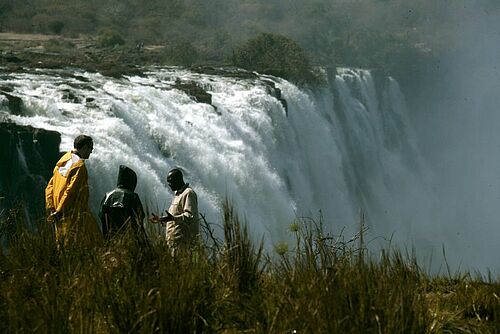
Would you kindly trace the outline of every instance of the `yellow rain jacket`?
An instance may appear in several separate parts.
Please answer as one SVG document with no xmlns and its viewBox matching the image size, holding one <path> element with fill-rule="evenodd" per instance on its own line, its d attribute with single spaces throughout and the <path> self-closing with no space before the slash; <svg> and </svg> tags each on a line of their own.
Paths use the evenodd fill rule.
<svg viewBox="0 0 500 334">
<path fill-rule="evenodd" d="M 55 222 L 56 239 L 58 242 L 79 241 L 80 238 L 92 239 L 98 236 L 98 227 L 88 205 L 89 196 L 88 179 L 88 173 L 83 159 L 73 159 L 73 163 L 67 170 L 63 170 L 70 159 L 72 159 L 72 152 L 66 152 L 57 163 L 53 171 L 53 176 L 49 181 L 45 191 L 46 210 L 53 210 L 62 214 L 61 218 Z"/>
</svg>

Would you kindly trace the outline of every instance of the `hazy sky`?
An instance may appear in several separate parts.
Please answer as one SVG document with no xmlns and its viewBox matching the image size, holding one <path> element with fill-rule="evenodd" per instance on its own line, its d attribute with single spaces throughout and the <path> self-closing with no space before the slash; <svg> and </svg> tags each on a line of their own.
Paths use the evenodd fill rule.
<svg viewBox="0 0 500 334">
<path fill-rule="evenodd" d="M 469 19 L 460 24 L 450 38 L 450 45 L 456 45 L 460 47 L 447 54 L 443 61 L 444 70 L 442 79 L 444 88 L 430 113 L 425 113 L 425 119 L 419 125 L 419 134 L 424 143 L 423 147 L 434 152 L 424 152 L 427 156 L 432 157 L 430 163 L 436 173 L 434 183 L 439 199 L 443 217 L 438 219 L 437 223 L 452 249 L 460 254 L 448 254 L 454 266 L 458 266 L 461 256 L 465 265 L 476 266 L 483 269 L 487 267 L 499 271 L 498 254 L 500 250 L 500 23 L 500 16 L 470 8 L 467 12 Z"/>
</svg>

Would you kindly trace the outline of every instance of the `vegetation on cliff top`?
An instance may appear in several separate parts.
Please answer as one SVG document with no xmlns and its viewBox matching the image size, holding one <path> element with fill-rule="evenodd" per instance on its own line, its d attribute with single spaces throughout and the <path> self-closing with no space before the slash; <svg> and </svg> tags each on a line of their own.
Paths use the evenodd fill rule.
<svg viewBox="0 0 500 334">
<path fill-rule="evenodd" d="M 322 76 L 312 67 L 308 58 L 303 49 L 293 40 L 284 36 L 268 33 L 264 33 L 254 38 L 249 40 L 235 51 L 233 55 L 232 62 L 237 66 L 245 69 L 273 75 L 287 79 L 300 85 L 314 85 L 322 83 Z"/>
<path fill-rule="evenodd" d="M 103 31 L 112 31 L 114 35 L 122 37 L 128 52 L 137 45 L 145 45 L 148 52 L 157 46 L 162 46 L 162 50 L 152 56 L 157 61 L 181 65 L 204 64 L 227 64 L 232 59 L 233 51 L 264 32 L 285 36 L 297 42 L 313 65 L 339 65 L 382 69 L 401 79 L 426 74 L 430 63 L 444 51 L 460 49 L 460 38 L 453 38 L 457 27 L 478 20 L 481 15 L 497 15 L 500 11 L 500 3 L 495 0 L 479 0 L 469 7 L 459 1 L 365 0 L 361 1 L 325 0 L 304 1 L 258 0 L 250 2 L 238 0 L 153 0 L 146 2 L 134 0 L 116 0 L 82 1 L 78 0 L 56 1 L 41 0 L 19 1 L 8 0 L 0 2 L 0 32 L 16 32 L 60 35 L 70 38 L 85 36 L 97 37 Z M 135 57 L 136 61 L 145 60 L 140 57 Z"/>
</svg>

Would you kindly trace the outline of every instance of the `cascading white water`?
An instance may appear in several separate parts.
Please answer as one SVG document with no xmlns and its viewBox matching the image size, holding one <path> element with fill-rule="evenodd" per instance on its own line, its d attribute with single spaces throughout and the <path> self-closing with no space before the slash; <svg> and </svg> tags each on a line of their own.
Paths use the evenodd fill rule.
<svg viewBox="0 0 500 334">
<path fill-rule="evenodd" d="M 425 184 L 426 176 L 417 152 L 403 97 L 396 82 L 392 78 L 381 77 L 376 80 L 368 70 L 341 69 L 329 86 L 313 93 L 302 90 L 284 80 L 267 76 L 249 79 L 200 74 L 176 68 L 152 68 L 145 75 L 116 79 L 84 72 L 40 70 L 32 73 L 3 75 L 0 79 L 0 85 L 13 88 L 10 94 L 23 98 L 25 116 L 12 115 L 5 106 L 0 108 L 5 117 L 17 123 L 58 131 L 62 136 L 61 150 L 69 150 L 76 135 L 82 133 L 90 134 L 95 139 L 94 152 L 88 162 L 91 191 L 91 205 L 95 211 L 104 193 L 114 187 L 118 166 L 124 164 L 134 169 L 139 177 L 137 191 L 151 212 L 166 210 L 171 198 L 165 180 L 168 169 L 177 166 L 184 170 L 186 179 L 198 193 L 201 211 L 212 222 L 220 221 L 220 204 L 226 196 L 233 200 L 240 215 L 245 217 L 254 236 L 266 236 L 267 246 L 289 240 L 287 228 L 296 216 L 318 219 L 320 210 L 327 229 L 336 233 L 345 228 L 348 236 L 358 229 L 358 213 L 360 209 L 366 213 L 371 235 L 389 237 L 393 232 L 402 240 L 432 244 L 433 234 L 421 233 L 422 220 L 432 207 Z M 172 88 L 177 80 L 194 82 L 212 95 L 212 105 L 197 102 L 182 91 Z M 288 110 L 269 91 L 269 81 L 273 81 L 287 102 Z"/>
</svg>

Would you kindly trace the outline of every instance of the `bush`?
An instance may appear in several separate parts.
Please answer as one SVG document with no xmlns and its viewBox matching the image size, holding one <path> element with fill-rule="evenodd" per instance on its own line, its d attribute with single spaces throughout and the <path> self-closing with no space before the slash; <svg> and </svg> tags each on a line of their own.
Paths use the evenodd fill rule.
<svg viewBox="0 0 500 334">
<path fill-rule="evenodd" d="M 64 28 L 65 24 L 61 21 L 52 21 L 48 23 L 48 30 L 54 34 L 60 34 Z"/>
<path fill-rule="evenodd" d="M 118 32 L 111 30 L 108 30 L 101 32 L 97 38 L 97 45 L 101 47 L 113 47 L 125 44 L 125 41 Z"/>
<path fill-rule="evenodd" d="M 300 85 L 310 85 L 314 86 L 320 84 L 324 80 L 321 76 L 311 65 L 307 56 L 302 48 L 293 40 L 285 36 L 269 33 L 263 33 L 255 38 L 251 39 L 246 42 L 235 51 L 233 55 L 233 64 L 244 69 L 256 71 L 262 73 L 269 74 L 281 77 Z"/>
<path fill-rule="evenodd" d="M 190 41 L 186 39 L 182 38 L 175 38 L 165 44 L 167 44 L 164 55 L 166 62 L 172 65 L 190 66 L 194 64 L 198 59 L 198 52 Z"/>
<path fill-rule="evenodd" d="M 45 50 L 53 52 L 58 52 L 66 50 L 75 48 L 75 46 L 71 41 L 67 41 L 54 39 L 50 39 L 44 43 L 44 46 Z"/>
</svg>

